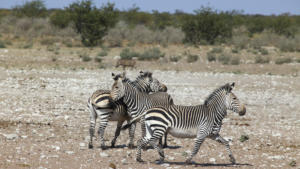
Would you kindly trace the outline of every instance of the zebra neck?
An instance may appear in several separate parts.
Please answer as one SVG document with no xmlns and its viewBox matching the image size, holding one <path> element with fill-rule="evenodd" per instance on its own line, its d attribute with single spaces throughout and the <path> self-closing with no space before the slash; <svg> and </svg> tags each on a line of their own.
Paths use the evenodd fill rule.
<svg viewBox="0 0 300 169">
<path fill-rule="evenodd" d="M 139 80 L 136 80 L 131 83 L 139 90 L 139 91 L 147 93 L 151 93 L 150 92 L 146 86 L 144 82 L 143 84 L 143 81 Z"/>
<path fill-rule="evenodd" d="M 209 105 L 210 109 L 209 107 L 209 111 L 212 116 L 214 120 L 214 124 L 221 124 L 223 119 L 224 119 L 227 114 L 226 107 L 221 105 Z"/>
<path fill-rule="evenodd" d="M 131 110 L 135 109 L 136 104 L 135 103 L 139 100 L 137 99 L 142 98 L 144 97 L 139 97 L 139 95 L 143 95 L 143 93 L 141 92 L 135 87 L 129 84 L 126 84 L 125 87 L 125 93 L 123 99 L 123 101 L 126 105 L 129 110 Z"/>
</svg>

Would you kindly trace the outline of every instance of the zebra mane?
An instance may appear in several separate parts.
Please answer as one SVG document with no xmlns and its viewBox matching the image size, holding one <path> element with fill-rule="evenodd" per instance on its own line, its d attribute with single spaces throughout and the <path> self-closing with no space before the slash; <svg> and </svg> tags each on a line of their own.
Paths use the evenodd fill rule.
<svg viewBox="0 0 300 169">
<path fill-rule="evenodd" d="M 227 90 L 225 91 L 230 92 L 232 88 L 231 87 L 229 83 L 226 84 L 216 89 L 205 99 L 204 104 L 206 107 L 208 105 L 209 101 L 211 101 L 212 98 L 218 93 L 223 90 Z"/>
</svg>

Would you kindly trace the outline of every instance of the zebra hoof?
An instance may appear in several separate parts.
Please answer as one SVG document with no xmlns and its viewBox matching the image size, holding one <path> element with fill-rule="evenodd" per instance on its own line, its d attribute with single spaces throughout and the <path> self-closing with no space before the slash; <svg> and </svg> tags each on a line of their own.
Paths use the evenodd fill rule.
<svg viewBox="0 0 300 169">
<path fill-rule="evenodd" d="M 111 144 L 111 148 L 115 148 L 115 143 L 112 142 Z"/>
<path fill-rule="evenodd" d="M 90 142 L 88 146 L 89 149 L 93 149 L 93 146 Z"/>
<path fill-rule="evenodd" d="M 141 163 L 145 162 L 140 158 L 136 158 L 136 161 L 140 163 Z"/>
<path fill-rule="evenodd" d="M 231 159 L 230 157 L 230 160 L 231 164 L 236 164 L 236 160 L 232 157 Z"/>
<path fill-rule="evenodd" d="M 164 148 L 168 148 L 168 145 L 164 144 L 163 147 Z"/>
<path fill-rule="evenodd" d="M 187 159 L 186 162 L 186 164 L 192 164 L 192 163 L 191 159 Z"/>
<path fill-rule="evenodd" d="M 157 160 L 156 159 L 155 164 L 163 164 L 165 162 L 162 160 Z"/>
</svg>

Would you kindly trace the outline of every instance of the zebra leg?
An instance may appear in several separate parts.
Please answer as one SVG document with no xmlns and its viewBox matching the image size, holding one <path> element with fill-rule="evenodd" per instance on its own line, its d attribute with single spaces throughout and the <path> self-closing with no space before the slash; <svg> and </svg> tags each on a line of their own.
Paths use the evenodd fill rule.
<svg viewBox="0 0 300 169">
<path fill-rule="evenodd" d="M 120 120 L 122 121 L 118 121 L 117 126 L 115 133 L 115 135 L 112 141 L 111 142 L 111 146 L 112 148 L 115 147 L 115 143 L 117 138 L 120 134 L 121 128 L 124 121 L 125 120 Z"/>
<path fill-rule="evenodd" d="M 140 120 L 142 135 L 142 137 L 145 137 L 146 135 L 145 119 L 145 118 L 143 115 Z M 143 148 L 142 146 L 143 150 L 147 150 L 146 145 L 148 144 L 144 145 Z"/>
<path fill-rule="evenodd" d="M 138 140 L 137 145 L 137 146 L 136 161 L 139 162 L 143 162 L 143 161 L 141 157 L 141 149 L 149 143 L 149 138 L 143 137 L 142 139 Z"/>
<path fill-rule="evenodd" d="M 168 132 L 166 132 L 164 136 L 164 141 L 163 148 L 167 148 L 168 147 L 167 142 L 167 138 Z"/>
<path fill-rule="evenodd" d="M 105 111 L 103 109 L 100 115 L 100 120 L 99 124 L 100 123 L 98 131 L 98 134 L 100 139 L 101 145 L 101 149 L 104 150 L 105 148 L 104 133 L 106 127 L 107 127 L 110 115 L 113 113 L 109 111 Z"/>
<path fill-rule="evenodd" d="M 226 149 L 226 151 L 227 151 L 230 158 L 230 162 L 233 164 L 237 163 L 236 162 L 236 161 L 231 151 L 229 144 L 229 142 L 222 137 L 218 134 L 219 135 L 217 135 L 211 138 L 224 145 L 225 145 Z"/>
<path fill-rule="evenodd" d="M 154 130 L 153 134 L 149 142 L 152 147 L 157 150 L 160 157 L 159 160 L 156 160 L 156 163 L 159 164 L 163 163 L 165 156 L 164 157 L 164 152 L 161 146 L 161 144 L 157 144 L 157 141 L 162 138 L 162 137 L 165 132 L 166 131 L 158 130 Z"/>
<path fill-rule="evenodd" d="M 201 145 L 205 139 L 207 137 L 204 135 L 199 135 L 195 140 L 195 144 L 191 154 L 190 155 L 186 161 L 187 164 L 188 162 L 188 164 L 192 162 L 192 159 L 197 153 L 198 152 Z"/>
<path fill-rule="evenodd" d="M 93 148 L 93 140 L 95 129 L 95 125 L 97 117 L 96 111 L 95 111 L 93 107 L 90 103 L 89 101 L 88 106 L 90 113 L 90 126 L 89 130 L 90 138 L 88 148 L 91 149 Z"/>
<path fill-rule="evenodd" d="M 136 123 L 134 123 L 130 126 L 129 131 L 129 137 L 130 141 L 128 147 L 129 149 L 133 149 L 134 147 L 134 136 L 136 125 Z"/>
</svg>

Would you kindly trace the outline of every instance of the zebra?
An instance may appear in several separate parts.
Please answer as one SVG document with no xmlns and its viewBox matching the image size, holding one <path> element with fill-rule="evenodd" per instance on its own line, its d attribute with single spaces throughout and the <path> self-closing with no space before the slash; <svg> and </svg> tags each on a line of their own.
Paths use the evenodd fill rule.
<svg viewBox="0 0 300 169">
<path fill-rule="evenodd" d="M 110 98 L 114 101 L 122 100 L 127 107 L 130 118 L 134 118 L 139 117 L 134 121 L 140 120 L 142 131 L 142 133 L 143 137 L 146 133 L 143 116 L 140 116 L 144 111 L 152 107 L 161 105 L 165 106 L 170 105 L 174 105 L 173 100 L 170 95 L 165 92 L 158 92 L 150 94 L 148 94 L 141 92 L 133 85 L 128 81 L 126 81 L 126 77 L 124 73 L 123 76 L 115 77 L 113 76 L 115 82 L 112 86 L 111 92 L 110 94 Z M 167 146 L 166 139 L 167 141 L 166 137 L 165 140 L 164 147 L 166 147 Z M 161 140 L 160 143 L 162 142 Z"/>
<path fill-rule="evenodd" d="M 125 104 L 121 100 L 117 101 L 113 101 L 109 98 L 110 90 L 96 90 L 88 100 L 88 104 L 87 105 L 90 112 L 90 123 L 89 134 L 90 132 L 89 149 L 93 148 L 93 138 L 95 130 L 95 125 L 98 115 L 100 119 L 98 132 L 100 139 L 101 145 L 102 150 L 105 148 L 104 137 L 104 131 L 108 124 L 108 121 L 117 121 L 117 126 L 113 140 L 111 142 L 111 147 L 114 147 L 118 136 L 119 136 L 121 127 L 125 120 L 129 121 L 130 117 L 127 112 L 127 108 Z M 166 92 L 167 88 L 164 84 L 160 83 L 157 79 L 152 77 L 152 72 L 146 72 L 140 71 L 140 73 L 136 80 L 131 82 L 128 78 L 126 81 L 130 82 L 134 86 L 140 91 L 144 93 L 156 92 L 160 91 L 162 92 Z M 129 128 L 129 135 L 130 141 L 128 147 L 133 149 L 133 141 L 134 137 L 135 125 Z M 119 75 L 111 74 L 117 78 L 122 75 L 118 74 Z"/>
<path fill-rule="evenodd" d="M 141 153 L 141 148 L 149 143 L 159 152 L 160 159 L 155 162 L 162 163 L 164 159 L 164 151 L 156 143 L 158 139 L 159 139 L 167 132 L 175 137 L 186 138 L 195 138 L 195 143 L 192 152 L 187 159 L 185 163 L 191 163 L 192 158 L 196 155 L 202 143 L 206 138 L 210 138 L 224 145 L 225 145 L 227 151 L 230 158 L 230 163 L 235 164 L 235 159 L 231 151 L 228 141 L 221 137 L 219 133 L 221 129 L 223 119 L 227 114 L 227 110 L 230 110 L 242 116 L 246 113 L 246 109 L 244 105 L 240 103 L 240 102 L 232 90 L 235 84 L 233 83 L 228 83 L 218 88 L 208 96 L 203 105 L 191 106 L 181 106 L 175 105 L 154 107 L 145 111 L 145 114 L 146 136 L 138 141 L 136 159 L 138 162 L 142 162 Z M 131 122 L 135 120 L 134 118 Z"/>
</svg>

